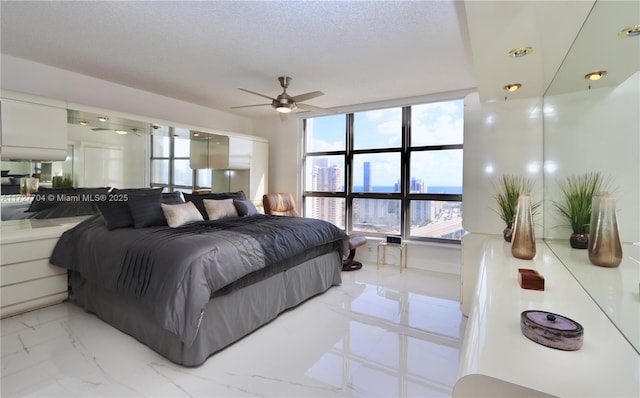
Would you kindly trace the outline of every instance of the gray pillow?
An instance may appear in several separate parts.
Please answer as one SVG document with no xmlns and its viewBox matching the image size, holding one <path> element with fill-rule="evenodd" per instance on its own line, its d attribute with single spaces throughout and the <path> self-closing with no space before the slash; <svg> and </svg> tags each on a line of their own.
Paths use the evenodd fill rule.
<svg viewBox="0 0 640 398">
<path fill-rule="evenodd" d="M 241 217 L 257 215 L 258 211 L 252 201 L 248 200 L 234 200 L 233 202 L 239 216 Z"/>
<path fill-rule="evenodd" d="M 131 195 L 126 203 L 132 216 L 134 228 L 143 228 L 155 226 L 167 226 L 167 221 L 164 215 L 161 207 L 162 203 L 162 197 L 159 195 Z"/>
</svg>

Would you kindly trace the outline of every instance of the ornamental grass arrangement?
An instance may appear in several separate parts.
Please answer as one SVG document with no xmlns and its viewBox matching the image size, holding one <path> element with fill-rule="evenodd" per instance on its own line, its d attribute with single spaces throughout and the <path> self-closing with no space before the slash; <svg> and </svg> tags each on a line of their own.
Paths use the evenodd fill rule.
<svg viewBox="0 0 640 398">
<path fill-rule="evenodd" d="M 530 194 L 535 184 L 534 180 L 518 175 L 503 174 L 494 184 L 497 192 L 495 199 L 498 205 L 498 210 L 496 211 L 500 217 L 505 222 L 506 227 L 503 233 L 504 239 L 509 242 L 511 241 L 511 231 L 517 207 L 518 199 L 521 194 Z M 533 213 L 542 204 L 538 202 L 531 205 Z"/>
<path fill-rule="evenodd" d="M 600 172 L 589 172 L 584 174 L 568 176 L 560 182 L 563 199 L 561 202 L 554 202 L 555 207 L 561 216 L 566 220 L 567 224 L 573 232 L 570 239 L 571 246 L 575 248 L 587 248 L 590 225 L 593 197 L 600 192 L 605 192 L 608 188 L 611 179 L 605 178 Z"/>
</svg>

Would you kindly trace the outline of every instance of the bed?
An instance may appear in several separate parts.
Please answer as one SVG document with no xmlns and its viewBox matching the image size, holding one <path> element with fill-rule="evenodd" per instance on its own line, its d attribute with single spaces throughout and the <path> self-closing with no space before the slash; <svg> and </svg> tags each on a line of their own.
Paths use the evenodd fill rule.
<svg viewBox="0 0 640 398">
<path fill-rule="evenodd" d="M 233 343 L 277 317 L 281 313 L 341 283 L 342 258 L 348 251 L 348 236 L 332 224 L 315 219 L 257 214 L 188 222 L 178 226 L 152 225 L 110 228 L 108 218 L 102 213 L 90 217 L 62 235 L 54 250 L 50 262 L 69 269 L 70 299 L 118 329 L 132 336 L 175 363 L 190 366 L 202 364 L 210 355 Z"/>
</svg>

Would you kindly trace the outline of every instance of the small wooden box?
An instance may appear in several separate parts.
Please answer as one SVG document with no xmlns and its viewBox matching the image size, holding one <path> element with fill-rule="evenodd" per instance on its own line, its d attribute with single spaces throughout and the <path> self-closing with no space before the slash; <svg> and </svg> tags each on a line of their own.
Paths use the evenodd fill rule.
<svg viewBox="0 0 640 398">
<path fill-rule="evenodd" d="M 538 290 L 544 290 L 544 277 L 536 270 L 519 268 L 518 282 L 521 288 L 525 289 Z"/>
</svg>

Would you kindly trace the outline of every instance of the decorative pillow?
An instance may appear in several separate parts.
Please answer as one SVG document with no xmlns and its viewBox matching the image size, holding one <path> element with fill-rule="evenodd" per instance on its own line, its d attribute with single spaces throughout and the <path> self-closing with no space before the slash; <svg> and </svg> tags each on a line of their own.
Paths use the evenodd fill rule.
<svg viewBox="0 0 640 398">
<path fill-rule="evenodd" d="M 13 177 L 1 177 L 1 184 L 4 185 L 12 185 L 13 183 Z"/>
<path fill-rule="evenodd" d="M 233 200 L 234 205 L 240 217 L 251 216 L 258 214 L 258 211 L 254 204 L 249 200 Z"/>
<path fill-rule="evenodd" d="M 207 219 L 208 215 L 206 210 L 204 206 L 203 200 L 208 199 L 218 200 L 225 199 L 229 199 L 246 200 L 246 197 L 243 191 L 239 191 L 235 192 L 218 193 L 202 194 L 194 194 L 184 193 L 185 201 L 193 202 L 197 209 L 198 209 L 205 219 Z"/>
<path fill-rule="evenodd" d="M 167 223 L 161 206 L 162 204 L 162 195 L 131 195 L 126 203 L 133 219 L 134 228 L 142 228 L 154 226 L 165 226 Z"/>
<path fill-rule="evenodd" d="M 108 195 L 108 200 L 97 202 L 98 208 L 105 221 L 106 225 L 109 230 L 120 228 L 130 227 L 134 225 L 134 221 L 130 210 L 127 203 L 129 198 L 133 196 L 144 195 L 156 195 L 161 201 L 161 189 L 152 189 L 148 188 L 134 189 L 118 189 L 114 188 Z"/>
<path fill-rule="evenodd" d="M 167 193 L 162 193 L 162 203 L 170 205 L 181 204 L 186 202 L 183 200 L 181 192 L 177 191 L 173 192 Z"/>
<path fill-rule="evenodd" d="M 169 205 L 167 204 L 161 204 L 162 211 L 170 228 L 175 228 L 191 222 L 204 221 L 203 217 L 193 203 L 194 202 L 185 202 L 187 203 Z"/>
<path fill-rule="evenodd" d="M 223 199 L 219 200 L 207 199 L 203 199 L 204 206 L 208 215 L 209 220 L 214 220 L 233 217 L 238 217 L 238 213 L 234 205 L 233 199 Z"/>
</svg>

